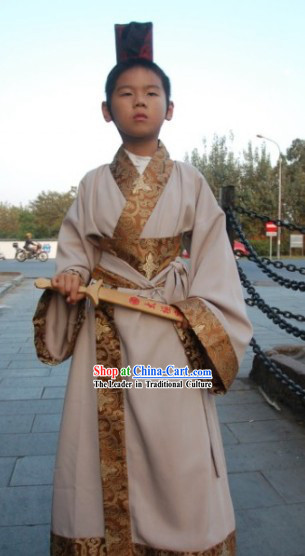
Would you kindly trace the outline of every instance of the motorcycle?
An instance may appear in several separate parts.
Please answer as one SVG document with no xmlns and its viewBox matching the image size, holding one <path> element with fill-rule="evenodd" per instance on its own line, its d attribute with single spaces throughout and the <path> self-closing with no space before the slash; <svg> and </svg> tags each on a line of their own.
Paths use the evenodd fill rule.
<svg viewBox="0 0 305 556">
<path fill-rule="evenodd" d="M 29 251 L 23 248 L 19 247 L 18 243 L 16 241 L 12 244 L 16 251 L 15 254 L 15 259 L 20 262 L 24 262 L 25 260 L 34 259 L 38 260 L 42 262 L 46 262 L 48 259 L 48 254 L 44 251 L 41 249 L 41 245 L 39 242 L 37 245 L 37 250 L 35 251 Z"/>
</svg>

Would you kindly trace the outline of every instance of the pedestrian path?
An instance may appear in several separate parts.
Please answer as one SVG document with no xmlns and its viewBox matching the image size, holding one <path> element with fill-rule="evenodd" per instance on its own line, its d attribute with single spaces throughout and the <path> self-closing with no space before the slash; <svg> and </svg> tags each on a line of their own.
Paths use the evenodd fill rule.
<svg viewBox="0 0 305 556">
<path fill-rule="evenodd" d="M 1 297 L 0 310 L 0 554 L 4 556 L 48 556 L 53 467 L 68 368 L 68 362 L 53 368 L 42 364 L 36 358 L 33 344 L 32 315 L 41 292 L 34 289 L 32 280 L 24 280 L 21 285 Z M 236 513 L 239 556 L 305 556 L 305 423 L 298 422 L 285 410 L 279 412 L 269 406 L 253 384 L 247 378 L 253 357 L 248 351 L 239 376 L 228 395 L 218 398 L 218 408 L 224 443 L 232 495 Z M 254 324 L 256 340 L 265 348 L 280 343 L 301 343 L 282 332 L 255 309 L 250 307 L 249 314 Z M 300 304 L 295 293 L 276 287 L 258 288 L 263 298 L 273 305 L 284 307 L 299 313 Z"/>
</svg>

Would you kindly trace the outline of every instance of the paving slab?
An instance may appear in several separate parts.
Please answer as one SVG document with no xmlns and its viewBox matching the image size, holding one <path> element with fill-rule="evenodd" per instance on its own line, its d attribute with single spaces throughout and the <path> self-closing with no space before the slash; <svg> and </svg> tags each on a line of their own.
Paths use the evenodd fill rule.
<svg viewBox="0 0 305 556">
<path fill-rule="evenodd" d="M 11 360 L 10 359 L 2 358 L 1 357 L 0 365 L 0 369 L 7 369 Z"/>
<path fill-rule="evenodd" d="M 20 345 L 19 348 L 18 353 L 31 353 L 36 356 L 36 352 L 34 346 L 34 344 L 28 345 L 29 344 L 25 345 Z"/>
<path fill-rule="evenodd" d="M 48 369 L 37 368 L 39 367 L 35 368 L 25 369 L 10 368 L 2 369 L 0 371 L 0 379 L 3 378 L 14 378 L 18 377 L 22 378 L 27 377 L 39 377 L 50 376 L 50 370 Z M 18 383 L 19 385 L 19 380 Z"/>
<path fill-rule="evenodd" d="M 55 432 L 59 431 L 60 424 L 61 418 L 61 414 L 37 414 L 35 417 L 32 429 L 32 432 Z"/>
<path fill-rule="evenodd" d="M 53 432 L 47 433 L 32 433 L 24 434 L 0 435 L 0 456 L 14 456 L 37 455 L 48 455 L 55 454 L 57 446 L 57 434 Z"/>
<path fill-rule="evenodd" d="M 22 370 L 18 379 L 18 387 L 26 389 L 27 388 L 41 387 L 41 388 L 49 386 L 49 387 L 66 386 L 66 377 L 58 375 L 52 376 L 48 375 L 50 376 L 22 377 Z M 11 379 L 6 377 L 2 379 L 1 388 L 9 387 L 12 383 Z"/>
<path fill-rule="evenodd" d="M 44 485 L 48 484 L 52 486 L 55 457 L 54 455 L 45 456 L 47 455 L 41 455 L 39 456 L 27 456 L 17 459 L 13 474 L 10 481 L 10 486 L 15 486 Z"/>
<path fill-rule="evenodd" d="M 23 352 L 19 352 L 11 354 L 6 354 L 6 357 L 10 357 L 10 361 L 11 360 L 15 362 L 20 361 L 39 361 L 39 360 L 36 355 L 36 353 L 31 351 L 32 352 L 27 353 Z M 49 368 L 52 368 L 50 365 Z"/>
<path fill-rule="evenodd" d="M 14 333 L 14 340 L 21 344 L 24 343 L 28 342 L 29 339 L 33 340 L 29 333 L 23 334 L 25 333 Z M 12 339 L 12 333 L 8 333 L 4 334 L 0 334 L 0 344 L 5 344 Z"/>
<path fill-rule="evenodd" d="M 50 512 L 52 491 L 52 487 L 47 484 L 42 486 L 33 486 L 5 487 L 0 489 L 0 497 L 1 501 L 0 510 L 0 526 L 25 525 L 36 525 L 50 523 Z"/>
<path fill-rule="evenodd" d="M 54 376 L 55 375 L 65 376 L 67 378 L 69 373 L 70 361 L 68 364 L 64 363 L 57 366 L 53 366 L 50 371 L 50 375 Z"/>
<path fill-rule="evenodd" d="M 0 415 L 0 434 L 23 433 L 30 432 L 33 424 L 34 418 L 34 414 L 30 414 L 21 416 L 19 415 Z"/>
<path fill-rule="evenodd" d="M 8 486 L 11 477 L 17 460 L 17 458 L 9 457 L 0 457 L 0 487 L 3 487 Z M 1 551 L 0 549 L 0 553 L 1 555 Z"/>
<path fill-rule="evenodd" d="M 0 363 L 4 363 L 9 362 L 11 361 L 13 356 L 11 355 L 13 354 L 5 354 L 1 353 L 1 361 Z M 1 369 L 1 365 L 0 367 Z"/>
<path fill-rule="evenodd" d="M 29 360 L 28 359 L 18 360 L 12 359 L 10 363 L 9 368 L 16 368 L 21 370 L 23 369 L 34 368 L 51 369 L 51 366 L 43 363 L 38 359 L 33 357 L 33 359 Z"/>
<path fill-rule="evenodd" d="M 241 378 L 236 378 L 232 384 L 230 388 L 230 391 L 239 390 L 250 390 L 252 387 L 248 380 L 245 380 Z"/>
<path fill-rule="evenodd" d="M 65 394 L 65 387 L 45 387 L 43 393 L 43 399 L 60 398 L 64 398 Z"/>
<path fill-rule="evenodd" d="M 10 344 L 12 343 L 6 345 L 1 348 L 1 358 L 3 355 L 10 354 L 16 354 L 20 348 L 21 346 L 17 344 L 17 345 L 14 343 Z"/>
<path fill-rule="evenodd" d="M 11 320 L 7 319 L 5 323 L 1 323 L 0 326 L 0 336 L 7 336 L 13 334 L 13 337 L 24 336 L 31 336 L 32 334 L 32 326 L 27 322 L 29 321 L 22 321 L 21 324 L 18 318 L 18 325 L 16 324 L 15 319 L 17 317 L 13 317 Z"/>
<path fill-rule="evenodd" d="M 49 524 L 45 525 L 14 526 L 0 527 L 0 554 L 4 556 L 49 556 Z"/>
<path fill-rule="evenodd" d="M 36 399 L 34 400 L 24 400 L 0 401 L 0 415 L 11 415 L 17 414 L 22 415 L 30 413 L 30 414 L 51 413 L 61 413 L 63 405 L 63 400 L 59 399 L 47 400 Z"/>
<path fill-rule="evenodd" d="M 260 472 L 243 472 L 241 473 L 229 473 L 228 475 L 230 487 L 232 495 L 233 503 L 235 510 L 245 509 L 266 507 L 283 504 L 283 498 L 278 492 Z"/>
<path fill-rule="evenodd" d="M 221 424 L 220 426 L 223 443 L 224 445 L 233 444 L 237 444 L 238 442 L 238 440 L 235 435 L 231 432 L 226 424 Z"/>
<path fill-rule="evenodd" d="M 284 504 L 280 506 L 274 506 L 267 508 L 237 510 L 238 554 L 240 556 L 291 556 L 304 555 L 305 537 L 304 517 L 305 515 L 305 504 L 301 504 L 289 505 L 289 512 Z"/>
<path fill-rule="evenodd" d="M 238 405 L 222 404 L 217 403 L 217 407 L 219 418 L 221 423 L 227 423 L 255 421 L 263 420 L 264 421 L 271 420 L 280 419 L 282 418 L 281 413 L 270 407 L 265 403 L 254 403 L 242 405 L 240 404 Z"/>
<path fill-rule="evenodd" d="M 305 502 L 305 466 L 296 469 L 292 468 L 287 470 L 280 470 L 264 471 L 263 474 L 273 487 L 287 503 L 294 503 Z M 305 525 L 305 513 L 304 515 L 304 527 Z"/>
<path fill-rule="evenodd" d="M 272 470 L 296 469 L 305 466 L 305 443 L 303 439 L 295 438 L 291 440 L 284 440 L 271 442 L 247 443 L 242 443 L 235 445 L 227 445 L 225 452 L 228 471 L 233 472 L 238 472 Z"/>
<path fill-rule="evenodd" d="M 11 386 L 11 387 L 1 387 L 0 392 L 0 400 L 27 400 L 37 399 L 42 397 L 43 389 L 42 387 L 38 388 L 37 387 L 27 388 L 21 388 L 17 385 L 18 383 L 18 377 L 11 381 L 12 384 L 16 383 L 15 387 Z"/>
<path fill-rule="evenodd" d="M 260 403 L 264 403 L 262 396 L 255 390 L 251 390 L 239 391 L 234 391 L 230 392 L 230 395 L 219 396 L 219 398 L 217 401 L 219 405 L 234 405 L 239 404 Z"/>
<path fill-rule="evenodd" d="M 231 423 L 227 425 L 230 430 L 240 442 L 260 442 L 290 439 L 293 438 L 303 438 L 305 444 L 305 430 L 304 426 L 297 426 L 296 423 L 281 419 L 282 420 L 275 420 L 268 422 L 268 428 L 265 421 L 261 421 L 241 423 Z"/>
</svg>

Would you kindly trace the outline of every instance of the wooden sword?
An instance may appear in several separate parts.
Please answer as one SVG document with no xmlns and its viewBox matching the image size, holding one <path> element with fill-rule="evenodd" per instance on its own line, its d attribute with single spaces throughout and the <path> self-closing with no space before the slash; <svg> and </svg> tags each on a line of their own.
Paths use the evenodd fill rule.
<svg viewBox="0 0 305 556">
<path fill-rule="evenodd" d="M 147 313 L 156 316 L 169 319 L 178 322 L 182 322 L 184 318 L 183 314 L 175 307 L 167 304 L 137 295 L 118 291 L 117 289 L 114 289 L 103 287 L 103 280 L 99 280 L 88 286 L 80 286 L 78 292 L 84 294 L 90 299 L 94 306 L 97 306 L 100 300 L 119 305 L 131 309 Z M 42 278 L 35 279 L 35 286 L 40 289 L 54 289 L 50 279 Z"/>
</svg>

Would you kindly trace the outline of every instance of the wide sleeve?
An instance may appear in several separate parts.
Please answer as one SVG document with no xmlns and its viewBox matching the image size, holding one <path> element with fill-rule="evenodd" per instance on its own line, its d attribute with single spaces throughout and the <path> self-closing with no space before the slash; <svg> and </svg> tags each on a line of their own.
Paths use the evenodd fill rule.
<svg viewBox="0 0 305 556">
<path fill-rule="evenodd" d="M 39 301 L 33 318 L 34 330 L 34 339 L 37 355 L 44 363 L 55 365 L 70 357 L 73 352 L 77 337 L 85 318 L 87 304 L 85 299 L 74 306 L 68 305 L 61 294 L 48 290 L 43 293 Z M 59 234 L 56 261 L 56 274 L 70 269 L 79 272 L 86 284 L 90 281 L 92 271 L 98 260 L 99 252 L 96 246 L 86 236 L 87 215 L 88 209 L 87 204 L 90 200 L 86 190 L 85 180 L 80 183 L 77 199 L 73 202 L 63 222 Z"/>
<path fill-rule="evenodd" d="M 188 298 L 175 304 L 183 313 L 190 323 L 190 328 L 185 331 L 177 329 L 179 335 L 184 344 L 188 355 L 192 363 L 193 368 L 211 368 L 213 375 L 213 393 L 225 393 L 230 386 L 236 375 L 245 350 L 252 336 L 252 327 L 246 313 L 242 290 L 234 256 L 227 235 L 225 214 L 218 205 L 205 179 L 196 172 L 196 177 L 199 191 L 197 200 L 192 237 L 190 259 L 190 286 Z"/>
</svg>

